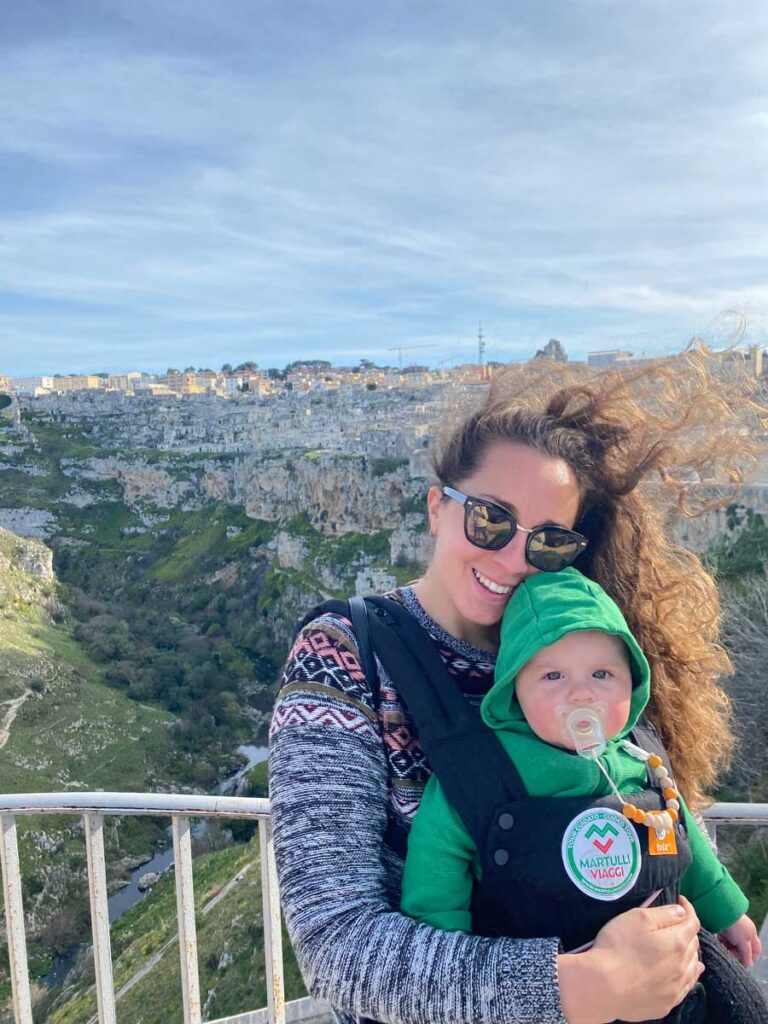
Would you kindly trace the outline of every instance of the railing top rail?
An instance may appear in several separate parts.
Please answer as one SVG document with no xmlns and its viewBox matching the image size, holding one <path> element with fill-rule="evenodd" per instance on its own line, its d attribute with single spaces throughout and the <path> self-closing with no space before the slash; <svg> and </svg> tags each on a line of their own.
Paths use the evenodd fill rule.
<svg viewBox="0 0 768 1024">
<path fill-rule="evenodd" d="M 162 816 L 184 815 L 195 817 L 266 818 L 270 813 L 269 799 L 264 798 L 158 793 L 100 792 L 72 792 L 13 794 L 0 795 L 0 814 L 22 815 L 99 813 L 106 815 L 139 815 Z"/>
<path fill-rule="evenodd" d="M 184 815 L 196 817 L 264 818 L 270 816 L 270 801 L 265 798 L 159 793 L 110 792 L 86 792 L 34 793 L 0 795 L 0 813 L 18 815 L 101 813 L 107 815 L 140 815 L 161 816 Z M 718 823 L 768 823 L 768 803 L 728 803 L 718 802 L 703 811 L 703 818 Z"/>
<path fill-rule="evenodd" d="M 744 803 L 718 802 L 703 811 L 703 816 L 706 820 L 718 823 L 739 823 L 768 824 L 768 803 Z"/>
</svg>

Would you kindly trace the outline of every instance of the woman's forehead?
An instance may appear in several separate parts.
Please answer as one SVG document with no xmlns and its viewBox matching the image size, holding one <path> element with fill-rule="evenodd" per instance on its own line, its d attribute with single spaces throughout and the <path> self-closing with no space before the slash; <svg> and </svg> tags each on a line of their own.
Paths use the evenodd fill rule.
<svg viewBox="0 0 768 1024">
<path fill-rule="evenodd" d="M 501 441 L 490 444 L 480 463 L 472 474 L 459 484 L 467 493 L 497 501 L 512 508 L 525 525 L 536 525 L 540 522 L 550 520 L 572 525 L 578 514 L 581 496 L 577 478 L 572 468 L 562 459 L 544 454 L 530 447 L 510 442 Z"/>
</svg>

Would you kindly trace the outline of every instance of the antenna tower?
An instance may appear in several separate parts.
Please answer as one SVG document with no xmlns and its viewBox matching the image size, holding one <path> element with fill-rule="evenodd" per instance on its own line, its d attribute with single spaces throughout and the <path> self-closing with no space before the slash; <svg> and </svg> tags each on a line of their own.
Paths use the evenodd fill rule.
<svg viewBox="0 0 768 1024">
<path fill-rule="evenodd" d="M 485 349 L 485 342 L 483 332 L 482 323 L 480 320 L 478 331 L 478 364 L 481 369 L 483 366 L 483 360 Z"/>
</svg>

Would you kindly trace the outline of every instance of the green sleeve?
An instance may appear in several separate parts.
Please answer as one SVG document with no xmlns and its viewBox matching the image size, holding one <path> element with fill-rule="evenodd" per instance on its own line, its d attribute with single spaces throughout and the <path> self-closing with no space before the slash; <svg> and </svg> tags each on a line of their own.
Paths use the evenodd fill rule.
<svg viewBox="0 0 768 1024">
<path fill-rule="evenodd" d="M 692 862 L 681 878 L 681 892 L 692 904 L 704 928 L 715 933 L 719 932 L 728 927 L 741 917 L 748 910 L 748 900 L 726 869 L 720 862 L 710 844 L 701 831 L 681 797 L 681 804 L 691 848 Z"/>
<path fill-rule="evenodd" d="M 434 774 L 427 785 L 410 831 L 402 884 L 401 908 L 404 914 L 440 929 L 471 932 L 470 904 L 474 880 L 473 866 L 476 856 L 476 849 L 460 818 L 448 801 Z"/>
</svg>

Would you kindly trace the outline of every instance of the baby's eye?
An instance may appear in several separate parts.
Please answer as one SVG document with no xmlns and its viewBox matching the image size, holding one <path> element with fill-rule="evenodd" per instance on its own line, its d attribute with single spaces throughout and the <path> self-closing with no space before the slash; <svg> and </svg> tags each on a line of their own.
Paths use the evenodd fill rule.
<svg viewBox="0 0 768 1024">
<path fill-rule="evenodd" d="M 554 681 L 561 679 L 563 676 L 561 672 L 557 671 L 551 671 L 545 674 L 544 679 Z"/>
<path fill-rule="evenodd" d="M 611 673 L 607 670 L 601 669 L 599 670 L 595 670 L 592 674 L 594 678 L 601 679 L 605 679 L 609 677 Z"/>
</svg>

